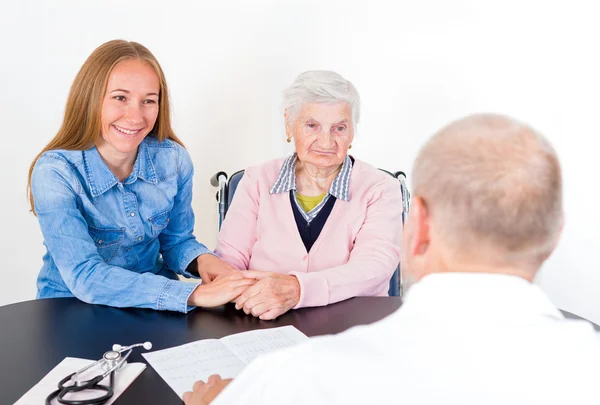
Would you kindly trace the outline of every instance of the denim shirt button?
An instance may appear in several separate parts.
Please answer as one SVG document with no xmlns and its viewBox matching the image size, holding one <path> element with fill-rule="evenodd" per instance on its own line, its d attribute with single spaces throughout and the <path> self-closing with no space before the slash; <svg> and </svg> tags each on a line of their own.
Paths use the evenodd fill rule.
<svg viewBox="0 0 600 405">
<path fill-rule="evenodd" d="M 142 236 L 138 236 L 137 240 L 140 241 L 142 241 L 143 237 Z"/>
<path fill-rule="evenodd" d="M 96 243 L 101 244 L 103 243 L 103 240 L 99 239 L 101 240 L 97 240 L 99 241 Z"/>
<path fill-rule="evenodd" d="M 135 213 L 134 212 L 130 212 L 130 216 L 133 217 L 135 216 Z"/>
</svg>

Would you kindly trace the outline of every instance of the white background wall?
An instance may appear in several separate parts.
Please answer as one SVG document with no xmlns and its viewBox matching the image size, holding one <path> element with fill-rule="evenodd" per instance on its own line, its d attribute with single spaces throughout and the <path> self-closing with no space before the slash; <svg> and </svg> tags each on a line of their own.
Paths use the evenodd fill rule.
<svg viewBox="0 0 600 405">
<path fill-rule="evenodd" d="M 384 168 L 409 170 L 416 153 L 427 137 L 450 120 L 472 112 L 489 111 L 507 113 L 534 125 L 548 136 L 557 149 L 563 165 L 565 184 L 566 227 L 559 247 L 536 280 L 558 306 L 600 323 L 600 244 L 598 120 L 600 81 L 598 6 L 592 1 L 500 1 L 432 0 L 380 2 L 372 0 L 318 1 L 91 1 L 1 1 L 0 6 L 0 120 L 2 132 L 1 160 L 0 241 L 0 305 L 34 298 L 36 277 L 44 250 L 36 218 L 29 212 L 25 193 L 27 170 L 32 159 L 55 134 L 60 124 L 69 87 L 81 64 L 93 49 L 107 40 L 118 38 L 138 41 L 150 48 L 162 64 L 171 89 L 175 130 L 192 154 L 196 167 L 194 207 L 197 214 L 196 235 L 210 247 L 215 246 L 216 208 L 209 177 L 220 168 L 230 172 L 292 151 L 285 142 L 280 98 L 282 90 L 302 71 L 313 69 L 335 70 L 355 83 L 363 99 L 363 116 L 352 151 L 355 156 Z"/>
</svg>

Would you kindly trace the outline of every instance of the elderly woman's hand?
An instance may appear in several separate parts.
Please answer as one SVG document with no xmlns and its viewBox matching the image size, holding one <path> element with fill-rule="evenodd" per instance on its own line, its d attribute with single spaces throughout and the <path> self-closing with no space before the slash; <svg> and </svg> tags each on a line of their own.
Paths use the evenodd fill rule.
<svg viewBox="0 0 600 405">
<path fill-rule="evenodd" d="M 250 270 L 241 272 L 247 277 L 258 280 L 253 286 L 247 288 L 235 301 L 236 305 L 236 309 L 243 309 L 246 314 L 250 314 L 263 320 L 272 320 L 286 312 L 295 306 L 298 302 L 300 298 L 300 285 L 296 276 L 270 272 Z"/>
</svg>

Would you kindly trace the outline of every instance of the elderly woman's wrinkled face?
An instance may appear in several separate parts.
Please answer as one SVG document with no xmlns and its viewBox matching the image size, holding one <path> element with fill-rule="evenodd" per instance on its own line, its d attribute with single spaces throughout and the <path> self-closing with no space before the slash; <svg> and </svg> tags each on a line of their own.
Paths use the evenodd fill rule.
<svg viewBox="0 0 600 405">
<path fill-rule="evenodd" d="M 346 156 L 354 135 L 351 106 L 343 101 L 338 103 L 308 103 L 304 105 L 291 124 L 287 129 L 287 135 L 294 139 L 297 154 L 300 161 L 324 168 L 328 168 L 342 164 Z"/>
</svg>

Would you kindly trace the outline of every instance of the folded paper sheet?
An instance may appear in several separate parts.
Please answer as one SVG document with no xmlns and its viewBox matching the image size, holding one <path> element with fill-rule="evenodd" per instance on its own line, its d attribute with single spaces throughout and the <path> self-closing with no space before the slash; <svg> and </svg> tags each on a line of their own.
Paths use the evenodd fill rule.
<svg viewBox="0 0 600 405">
<path fill-rule="evenodd" d="M 261 354 L 270 352 L 281 348 L 290 347 L 307 340 L 309 338 L 293 326 L 285 326 L 283 327 L 245 332 L 228 336 L 221 339 L 206 339 L 167 349 L 142 354 L 147 361 L 177 394 L 182 397 L 184 392 L 191 391 L 194 383 L 198 380 L 206 380 L 211 374 L 218 374 L 223 378 L 233 378 L 253 359 Z"/>
<path fill-rule="evenodd" d="M 58 383 L 67 376 L 94 362 L 95 361 L 91 360 L 67 357 L 53 369 L 37 384 L 18 400 L 14 405 L 37 405 L 44 404 L 47 396 L 58 388 Z M 146 365 L 142 363 L 129 363 L 115 374 L 114 391 L 113 397 L 105 403 L 108 405 L 112 404 L 119 396 L 141 373 L 145 369 Z M 92 396 L 98 396 L 98 391 L 94 392 L 89 392 L 84 391 L 70 394 L 64 398 L 71 400 L 78 400 L 89 399 L 91 394 Z M 100 373 L 100 368 L 94 367 L 88 371 L 81 375 L 81 379 L 88 379 L 92 378 Z M 106 377 L 100 384 L 109 386 L 109 377 Z M 60 405 L 56 399 L 51 404 Z"/>
</svg>

